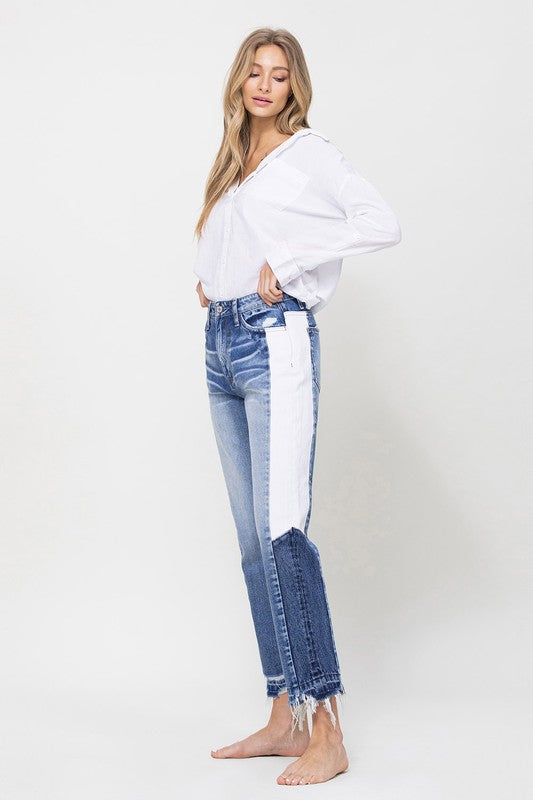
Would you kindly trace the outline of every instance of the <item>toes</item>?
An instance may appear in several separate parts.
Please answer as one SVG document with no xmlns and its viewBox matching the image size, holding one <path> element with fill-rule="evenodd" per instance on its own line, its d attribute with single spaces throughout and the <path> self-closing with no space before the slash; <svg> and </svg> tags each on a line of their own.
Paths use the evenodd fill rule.
<svg viewBox="0 0 533 800">
<path fill-rule="evenodd" d="M 218 758 L 222 758 L 227 756 L 230 749 L 228 746 L 227 746 L 217 749 L 211 751 L 211 755 L 214 757 Z"/>
<path fill-rule="evenodd" d="M 277 783 L 281 785 L 304 785 L 322 782 L 325 779 L 319 775 L 321 774 L 313 773 L 304 775 L 292 772 L 288 775 L 284 773 L 278 776 Z"/>
</svg>

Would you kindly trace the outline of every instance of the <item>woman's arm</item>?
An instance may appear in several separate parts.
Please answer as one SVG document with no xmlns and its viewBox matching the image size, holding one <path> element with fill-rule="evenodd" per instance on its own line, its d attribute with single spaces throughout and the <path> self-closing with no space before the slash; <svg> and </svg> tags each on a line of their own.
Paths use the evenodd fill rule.
<svg viewBox="0 0 533 800">
<path fill-rule="evenodd" d="M 310 179 L 301 194 L 288 206 L 279 212 L 279 238 L 265 242 L 265 258 L 282 287 L 303 272 L 311 270 L 320 264 L 354 255 L 366 253 L 397 244 L 401 241 L 402 234 L 398 220 L 395 214 L 373 185 L 357 172 L 335 145 L 329 144 L 329 149 L 322 161 L 311 167 Z"/>
</svg>

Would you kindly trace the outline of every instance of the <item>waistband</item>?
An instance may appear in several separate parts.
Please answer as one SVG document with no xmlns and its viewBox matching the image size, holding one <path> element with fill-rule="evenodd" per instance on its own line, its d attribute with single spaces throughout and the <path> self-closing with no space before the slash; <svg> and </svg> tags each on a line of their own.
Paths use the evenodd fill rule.
<svg viewBox="0 0 533 800">
<path fill-rule="evenodd" d="M 210 300 L 207 309 L 208 315 L 213 316 L 224 312 L 229 308 L 233 309 L 234 316 L 240 310 L 251 308 L 261 307 L 270 308 L 270 307 L 257 292 L 256 292 L 236 298 L 227 300 Z M 281 298 L 278 302 L 290 300 L 296 301 L 301 309 L 306 309 L 306 304 L 301 300 L 283 291 Z"/>
</svg>

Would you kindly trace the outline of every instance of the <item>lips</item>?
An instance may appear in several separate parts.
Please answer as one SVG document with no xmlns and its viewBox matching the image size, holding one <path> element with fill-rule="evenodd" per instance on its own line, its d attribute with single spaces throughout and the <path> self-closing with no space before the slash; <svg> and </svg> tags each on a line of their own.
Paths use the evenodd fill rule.
<svg viewBox="0 0 533 800">
<path fill-rule="evenodd" d="M 253 96 L 253 98 L 252 99 L 261 101 L 266 102 L 273 102 L 264 97 L 258 96 Z"/>
</svg>

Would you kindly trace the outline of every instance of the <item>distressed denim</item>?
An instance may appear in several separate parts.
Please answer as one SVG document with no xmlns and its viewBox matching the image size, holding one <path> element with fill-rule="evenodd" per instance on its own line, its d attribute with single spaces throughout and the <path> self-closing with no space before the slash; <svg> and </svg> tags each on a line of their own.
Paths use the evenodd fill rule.
<svg viewBox="0 0 533 800">
<path fill-rule="evenodd" d="M 292 733 L 322 701 L 335 725 L 330 696 L 344 694 L 319 551 L 308 535 L 312 501 L 312 484 L 320 386 L 320 342 L 315 317 L 303 302 L 284 292 L 281 300 L 270 306 L 256 293 L 224 301 L 210 301 L 205 326 L 205 364 L 210 413 L 238 539 L 242 564 L 268 697 L 276 697 L 286 690 L 292 714 Z"/>
</svg>

